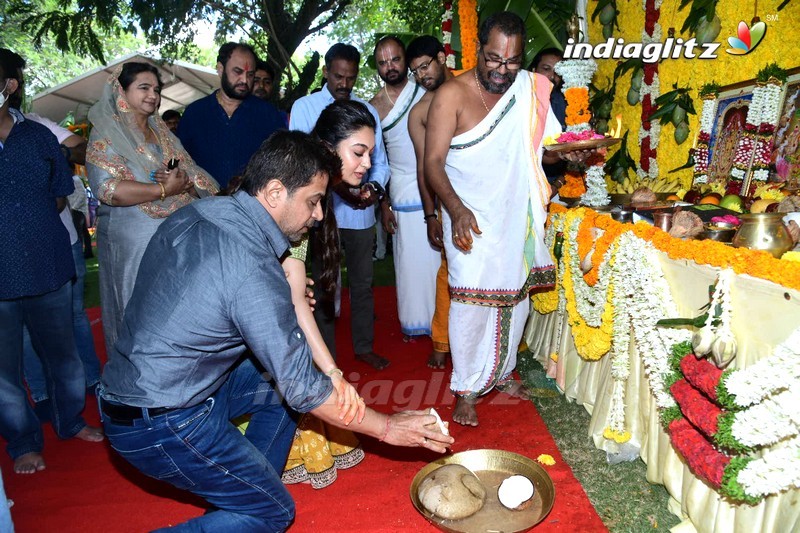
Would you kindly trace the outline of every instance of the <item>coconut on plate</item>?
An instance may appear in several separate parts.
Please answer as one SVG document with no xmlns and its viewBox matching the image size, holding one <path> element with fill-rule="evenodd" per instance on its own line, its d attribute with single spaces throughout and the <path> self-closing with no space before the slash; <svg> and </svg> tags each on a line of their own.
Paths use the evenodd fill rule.
<svg viewBox="0 0 800 533">
<path fill-rule="evenodd" d="M 505 507 L 512 510 L 519 511 L 526 509 L 532 504 L 534 493 L 534 486 L 530 479 L 521 475 L 513 475 L 503 480 L 498 489 L 498 498 L 501 504 Z"/>
<path fill-rule="evenodd" d="M 466 518 L 476 513 L 483 507 L 486 496 L 486 491 L 482 483 L 474 473 L 462 465 L 450 464 L 441 467 L 428 474 L 419 485 L 418 494 L 422 506 L 428 511 L 441 518 L 456 520 Z"/>
</svg>

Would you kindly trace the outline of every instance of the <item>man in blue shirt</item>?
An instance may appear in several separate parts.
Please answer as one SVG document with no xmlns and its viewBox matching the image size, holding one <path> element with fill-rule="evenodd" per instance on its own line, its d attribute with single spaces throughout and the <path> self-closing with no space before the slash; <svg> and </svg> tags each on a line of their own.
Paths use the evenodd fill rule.
<svg viewBox="0 0 800 533">
<path fill-rule="evenodd" d="M 45 468 L 42 452 L 43 438 L 40 424 L 29 402 L 21 381 L 23 324 L 28 328 L 32 342 L 44 365 L 51 405 L 53 426 L 59 437 L 98 441 L 103 439 L 99 428 L 88 427 L 81 414 L 85 403 L 84 373 L 75 345 L 72 327 L 72 280 L 75 270 L 69 236 L 59 217 L 66 204 L 66 198 L 74 189 L 71 173 L 54 135 L 41 125 L 26 119 L 18 110 L 9 108 L 9 96 L 15 93 L 21 82 L 21 71 L 16 67 L 19 56 L 6 49 L 0 49 L 0 183 L 0 248 L 4 251 L 0 256 L 0 433 L 5 440 L 17 473 L 32 474 Z"/>
<path fill-rule="evenodd" d="M 340 162 L 320 143 L 302 132 L 279 132 L 267 140 L 252 158 L 244 174 L 240 191 L 232 196 L 202 199 L 174 213 L 157 229 L 143 257 L 132 296 L 126 308 L 123 328 L 103 374 L 100 405 L 107 434 L 114 449 L 143 473 L 199 495 L 218 510 L 191 520 L 185 531 L 283 531 L 294 517 L 294 503 L 280 479 L 295 430 L 294 412 L 310 412 L 330 425 L 346 427 L 339 418 L 338 395 L 329 378 L 315 369 L 305 337 L 297 323 L 288 283 L 280 262 L 289 249 L 289 240 L 297 241 L 314 222 L 322 219 L 321 204 L 330 174 L 338 173 Z M 348 428 L 396 445 L 419 446 L 443 453 L 453 439 L 437 431 L 434 415 L 408 412 L 387 416 L 367 408 L 363 420 L 355 420 Z M 230 420 L 251 413 L 244 436 Z M 253 356 L 243 358 L 247 348 Z"/>
<path fill-rule="evenodd" d="M 228 42 L 219 49 L 217 60 L 217 70 L 221 80 L 221 88 L 210 95 L 194 102 L 187 107 L 178 125 L 178 137 L 195 162 L 214 177 L 224 189 L 233 176 L 241 176 L 249 159 L 265 139 L 275 131 L 285 127 L 285 120 L 273 105 L 252 95 L 254 77 L 257 58 L 253 48 L 245 44 Z"/>
<path fill-rule="evenodd" d="M 380 370 L 388 366 L 389 361 L 373 353 L 374 329 L 374 300 L 372 287 L 373 273 L 372 252 L 375 239 L 375 225 L 376 221 L 374 205 L 380 198 L 377 194 L 370 195 L 366 201 L 348 194 L 346 190 L 338 190 L 333 199 L 335 216 L 340 232 L 340 238 L 344 251 L 350 289 L 351 309 L 351 330 L 354 351 L 356 358 Z M 380 118 L 374 107 L 351 93 L 358 76 L 360 54 L 355 47 L 338 42 L 326 52 L 323 74 L 327 81 L 322 90 L 299 99 L 293 105 L 290 116 L 289 129 L 311 132 L 322 110 L 335 100 L 350 99 L 363 103 L 370 110 L 377 123 L 375 148 L 371 158 L 372 167 L 364 178 L 365 186 L 368 181 L 377 183 L 382 191 L 389 179 L 389 168 L 383 141 Z M 334 306 L 332 300 L 323 298 L 318 294 L 315 318 L 328 348 L 335 357 L 336 353 L 334 331 Z M 312 233 L 310 244 L 312 274 L 317 281 L 322 271 L 320 247 Z"/>
</svg>

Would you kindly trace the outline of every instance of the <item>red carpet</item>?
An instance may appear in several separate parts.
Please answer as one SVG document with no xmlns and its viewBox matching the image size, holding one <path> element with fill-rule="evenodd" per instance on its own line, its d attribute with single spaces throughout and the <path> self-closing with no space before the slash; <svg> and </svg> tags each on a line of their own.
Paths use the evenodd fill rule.
<svg viewBox="0 0 800 533">
<path fill-rule="evenodd" d="M 11 461 L 4 452 L 0 461 L 7 494 L 15 503 L 11 514 L 19 533 L 51 531 L 78 532 L 139 532 L 182 522 L 203 512 L 201 500 L 141 475 L 117 457 L 107 444 L 57 440 L 49 425 L 45 429 L 47 470 L 31 476 L 14 475 Z M 335 484 L 318 491 L 305 484 L 289 487 L 297 503 L 297 516 L 291 532 L 344 531 L 394 532 L 403 531 L 437 531 L 413 508 L 408 491 L 415 473 L 438 455 L 424 450 L 391 447 L 364 437 L 367 458 L 355 468 L 340 472 Z M 354 360 L 347 332 L 349 323 L 347 302 L 343 302 L 343 318 L 339 324 L 338 349 L 340 366 L 372 407 L 384 412 L 435 406 L 444 420 L 451 420 L 453 400 L 447 388 L 449 372 L 429 370 L 424 364 L 431 347 L 429 340 L 403 344 L 397 320 L 394 287 L 376 288 L 376 351 L 393 361 L 390 367 L 380 373 Z M 451 431 L 456 441 L 453 452 L 484 448 L 502 449 L 534 458 L 543 453 L 553 455 L 557 464 L 546 468 L 555 483 L 556 501 L 552 511 L 535 530 L 540 531 L 607 531 L 568 466 L 563 460 L 532 403 L 512 400 L 503 395 L 491 394 L 477 407 L 481 426 L 467 429 L 451 423 Z M 104 352 L 97 308 L 90 311 L 99 354 Z M 97 424 L 96 402 L 87 400 L 86 419 Z"/>
</svg>

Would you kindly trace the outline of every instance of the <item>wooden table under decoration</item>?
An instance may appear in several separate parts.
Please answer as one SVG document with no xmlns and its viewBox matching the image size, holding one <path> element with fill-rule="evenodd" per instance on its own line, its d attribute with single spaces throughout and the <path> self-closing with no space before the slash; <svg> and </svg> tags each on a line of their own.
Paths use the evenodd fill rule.
<svg viewBox="0 0 800 533">
<path fill-rule="evenodd" d="M 675 425 L 661 425 L 672 396 L 665 360 L 670 358 L 671 338 L 681 333 L 653 334 L 639 317 L 630 317 L 617 332 L 606 319 L 625 315 L 622 292 L 639 286 L 653 298 L 660 294 L 665 302 L 660 318 L 697 317 L 709 302 L 709 288 L 719 281 L 721 271 L 729 269 L 728 308 L 731 312 L 730 328 L 737 343 L 736 355 L 723 374 L 707 360 L 688 355 L 687 362 L 705 366 L 735 391 L 731 374 L 741 378 L 760 369 L 762 378 L 777 354 L 791 355 L 783 360 L 795 361 L 790 368 L 775 366 L 775 383 L 783 380 L 784 388 L 767 393 L 760 401 L 771 401 L 788 391 L 800 392 L 800 263 L 776 259 L 765 252 L 747 250 L 709 241 L 681 241 L 645 223 L 621 224 L 591 210 L 557 208 L 550 218 L 548 242 L 555 256 L 560 258 L 557 287 L 564 287 L 559 306 L 557 292 L 535 298 L 524 340 L 566 397 L 583 405 L 592 416 L 588 430 L 596 446 L 612 454 L 639 455 L 647 465 L 647 481 L 665 485 L 671 496 L 670 509 L 685 520 L 672 531 L 689 532 L 773 532 L 800 531 L 800 454 L 793 447 L 794 462 L 785 464 L 794 474 L 776 481 L 779 490 L 767 495 L 731 497 L 731 486 L 741 491 L 743 476 L 733 465 L 761 465 L 799 443 L 797 416 L 785 423 L 777 443 L 751 446 L 752 451 L 721 450 L 714 435 L 703 442 L 695 457 L 686 447 L 678 452 Z M 594 331 L 580 313 L 591 307 L 577 301 L 581 298 L 606 305 L 601 324 Z M 654 279 L 641 281 L 642 269 L 631 265 L 638 256 L 638 264 L 651 263 Z M 710 411 L 738 417 L 755 410 L 727 411 L 716 406 L 712 397 Z M 585 273 L 576 270 L 588 251 L 592 251 L 592 270 Z M 599 253 L 614 261 L 601 267 L 595 257 Z M 597 294 L 608 278 L 607 300 Z M 630 286 L 626 287 L 626 276 L 630 269 Z M 629 344 L 624 343 L 625 332 L 628 328 Z M 621 379 L 620 363 L 627 367 Z M 574 335 L 572 324 L 582 330 Z M 639 298 L 634 292 L 627 299 Z M 710 401 L 700 393 L 702 402 Z"/>
</svg>

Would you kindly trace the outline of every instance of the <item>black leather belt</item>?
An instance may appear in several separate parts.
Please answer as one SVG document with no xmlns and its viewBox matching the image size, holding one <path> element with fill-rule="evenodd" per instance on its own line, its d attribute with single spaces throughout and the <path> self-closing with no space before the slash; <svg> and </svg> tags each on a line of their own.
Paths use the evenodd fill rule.
<svg viewBox="0 0 800 533">
<path fill-rule="evenodd" d="M 101 399 L 101 410 L 112 422 L 121 425 L 133 425 L 134 421 L 144 418 L 144 412 L 151 418 L 162 415 L 174 410 L 174 408 L 163 408 L 165 407 L 153 408 L 137 407 L 119 404 L 114 404 Z"/>
</svg>

